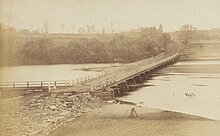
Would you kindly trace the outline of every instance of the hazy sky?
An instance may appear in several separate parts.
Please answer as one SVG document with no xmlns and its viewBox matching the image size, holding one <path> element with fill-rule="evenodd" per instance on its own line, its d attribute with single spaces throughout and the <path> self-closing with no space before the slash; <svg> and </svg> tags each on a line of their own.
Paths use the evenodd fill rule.
<svg viewBox="0 0 220 136">
<path fill-rule="evenodd" d="M 164 30 L 168 31 L 172 31 L 180 28 L 181 25 L 190 24 L 198 28 L 205 29 L 215 27 L 220 27 L 220 0 L 0 0 L 0 22 L 9 25 L 14 26 L 20 29 L 23 28 L 30 28 L 30 23 L 35 28 L 41 28 L 46 19 L 48 22 L 50 32 L 60 32 L 60 24 L 65 24 L 65 32 L 71 32 L 71 25 L 80 26 L 91 25 L 95 25 L 97 29 L 104 27 L 107 29 L 111 28 L 110 24 L 112 21 L 114 29 L 127 30 L 134 28 L 138 28 L 139 25 L 144 26 L 152 26 L 161 24 L 164 26 Z"/>
</svg>

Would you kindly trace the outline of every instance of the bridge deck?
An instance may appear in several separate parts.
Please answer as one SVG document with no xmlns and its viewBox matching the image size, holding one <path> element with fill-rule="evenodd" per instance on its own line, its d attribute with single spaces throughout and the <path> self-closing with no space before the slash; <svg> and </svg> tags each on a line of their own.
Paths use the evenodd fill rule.
<svg viewBox="0 0 220 136">
<path fill-rule="evenodd" d="M 93 78 L 87 78 L 83 81 L 79 82 L 79 81 L 71 85 L 69 82 L 65 81 L 50 81 L 40 82 L 33 81 L 35 82 L 14 83 L 8 83 L 4 84 L 7 86 L 7 85 L 13 88 L 18 87 L 28 88 L 32 89 L 35 88 L 39 89 L 39 87 L 43 88 L 56 85 L 57 87 L 62 86 L 67 87 L 65 88 L 56 88 L 56 92 L 86 92 L 96 90 L 100 90 L 100 89 L 108 87 L 133 77 L 136 75 L 143 73 L 143 71 L 147 71 L 152 69 L 167 62 L 168 61 L 173 59 L 177 57 L 178 53 L 171 55 L 169 55 L 165 53 L 162 53 L 152 58 L 147 59 L 132 63 L 126 64 L 120 66 L 115 68 L 109 69 L 101 73 L 102 74 L 97 77 Z"/>
<path fill-rule="evenodd" d="M 72 92 L 70 91 L 79 92 L 85 92 L 93 90 L 97 90 L 103 88 L 116 84 L 121 81 L 125 80 L 142 72 L 150 70 L 157 66 L 162 64 L 167 63 L 167 61 L 171 60 L 177 57 L 178 55 L 178 53 L 172 55 L 168 55 L 168 54 L 163 53 L 159 55 L 149 59 L 147 59 L 133 63 L 125 64 L 116 68 L 111 69 L 107 71 L 104 71 L 102 75 L 100 77 L 92 79 L 76 84 L 73 86 L 66 89 L 62 89 L 57 91 Z"/>
</svg>

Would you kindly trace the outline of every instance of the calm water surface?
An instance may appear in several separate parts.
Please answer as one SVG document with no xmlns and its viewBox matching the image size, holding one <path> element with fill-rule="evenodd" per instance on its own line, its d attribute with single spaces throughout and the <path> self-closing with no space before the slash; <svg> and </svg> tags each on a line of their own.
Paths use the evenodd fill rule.
<svg viewBox="0 0 220 136">
<path fill-rule="evenodd" d="M 74 80 L 79 79 L 86 76 L 91 76 L 91 75 L 95 76 L 95 75 L 100 72 L 94 71 L 86 71 L 82 69 L 98 69 L 112 66 L 113 64 L 70 64 L 72 65 L 48 65 L 28 66 L 23 66 L 5 67 L 1 67 L 0 70 L 0 82 L 12 82 L 31 81 L 48 81 L 67 80 Z M 118 64 L 114 64 L 116 65 Z"/>
<path fill-rule="evenodd" d="M 143 104 L 143 106 L 158 108 L 166 110 L 175 111 L 205 117 L 216 120 L 220 120 L 220 65 L 220 61 L 191 61 L 187 62 L 180 62 L 163 70 L 159 72 L 159 76 L 154 77 L 153 79 L 143 83 L 150 86 L 143 87 L 134 92 L 130 93 L 130 95 L 125 96 L 121 99 L 135 102 Z M 194 72 L 189 73 L 189 67 Z M 193 94 L 191 97 L 186 94 Z M 186 67 L 187 67 L 187 72 L 184 72 Z M 204 70 L 201 72 L 200 68 Z M 216 70 L 217 67 L 219 70 Z"/>
</svg>

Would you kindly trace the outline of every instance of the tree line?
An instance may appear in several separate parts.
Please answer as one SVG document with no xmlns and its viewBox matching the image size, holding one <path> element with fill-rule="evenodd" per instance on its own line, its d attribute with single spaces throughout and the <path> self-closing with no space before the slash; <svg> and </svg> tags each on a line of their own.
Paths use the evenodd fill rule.
<svg viewBox="0 0 220 136">
<path fill-rule="evenodd" d="M 68 40 L 64 42 L 60 42 L 59 39 L 46 38 L 28 39 L 16 39 L 16 37 L 4 36 L 0 43 L 1 54 L 0 56 L 1 66 L 5 66 L 7 65 L 11 66 L 18 65 L 33 65 L 56 64 L 69 64 L 92 63 L 125 63 L 132 62 L 148 58 L 156 55 L 160 53 L 165 51 L 169 52 L 172 47 L 175 46 L 170 34 L 163 32 L 162 27 L 157 28 L 155 27 L 142 27 L 135 32 L 127 33 L 119 33 L 112 36 L 104 39 L 97 37 L 91 38 L 79 37 Z"/>
</svg>

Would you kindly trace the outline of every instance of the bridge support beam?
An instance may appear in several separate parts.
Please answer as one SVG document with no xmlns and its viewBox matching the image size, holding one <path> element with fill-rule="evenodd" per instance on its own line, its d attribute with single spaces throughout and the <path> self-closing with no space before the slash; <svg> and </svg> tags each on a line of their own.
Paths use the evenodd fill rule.
<svg viewBox="0 0 220 136">
<path fill-rule="evenodd" d="M 138 84 L 142 82 L 139 76 L 135 76 L 133 79 L 135 82 L 136 83 Z"/>
</svg>

